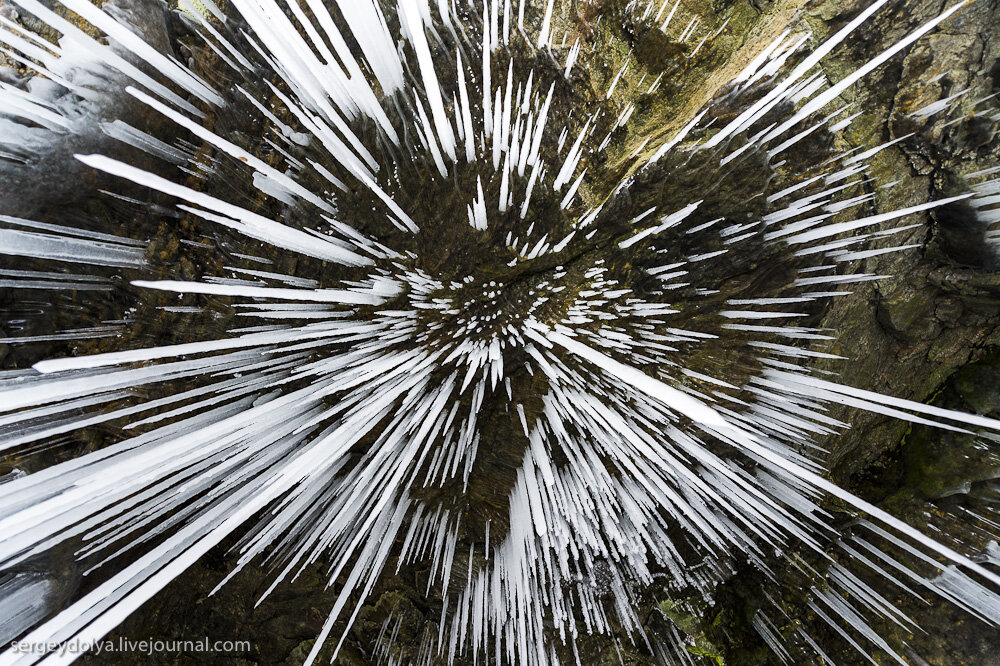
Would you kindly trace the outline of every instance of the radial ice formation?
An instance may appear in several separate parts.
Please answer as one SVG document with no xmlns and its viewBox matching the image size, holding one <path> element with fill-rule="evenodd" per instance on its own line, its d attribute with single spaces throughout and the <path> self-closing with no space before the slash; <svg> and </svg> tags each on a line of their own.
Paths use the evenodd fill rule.
<svg viewBox="0 0 1000 666">
<path fill-rule="evenodd" d="M 851 85 L 962 9 L 955 4 L 835 84 L 815 68 L 887 3 L 870 4 L 824 43 L 786 32 L 763 50 L 714 103 L 661 139 L 635 142 L 616 170 L 601 160 L 665 76 L 636 75 L 627 62 L 597 88 L 585 69 L 601 58 L 570 25 L 562 2 L 310 0 L 183 1 L 169 20 L 183 26 L 187 65 L 151 36 L 161 11 L 63 0 L 56 11 L 37 0 L 15 0 L 18 8 L 60 35 L 57 42 L 1 17 L 4 51 L 49 86 L 2 84 L 3 155 L 10 165 L 58 178 L 59 160 L 37 157 L 37 141 L 60 147 L 99 127 L 98 149 L 75 155 L 105 209 L 76 206 L 64 223 L 0 216 L 3 289 L 31 295 L 45 313 L 89 309 L 90 327 L 63 324 L 5 342 L 80 341 L 81 355 L 60 355 L 0 375 L 0 445 L 31 471 L 0 484 L 0 595 L 0 627 L 35 643 L 100 639 L 214 546 L 236 543 L 232 576 L 255 561 L 274 568 L 270 592 L 314 562 L 324 563 L 338 597 L 308 659 L 339 643 L 379 578 L 422 561 L 429 566 L 428 602 L 441 616 L 415 650 L 396 647 L 391 615 L 374 643 L 385 663 L 498 663 L 534 665 L 580 662 L 578 640 L 593 632 L 635 642 L 664 664 L 692 659 L 676 626 L 654 636 L 636 613 L 637 597 L 656 584 L 686 607 L 711 602 L 718 584 L 746 562 L 769 577 L 809 581 L 798 593 L 812 619 L 781 632 L 783 605 L 757 610 L 752 626 L 786 664 L 824 653 L 811 628 L 906 662 L 877 632 L 873 620 L 913 625 L 881 591 L 922 587 L 995 624 L 1000 574 L 827 481 L 817 440 L 848 427 L 826 414 L 830 402 L 943 428 L 1000 430 L 1000 422 L 865 391 L 809 369 L 837 333 L 816 328 L 825 300 L 880 276 L 854 270 L 860 260 L 913 247 L 893 240 L 921 212 L 968 199 L 986 225 L 994 223 L 998 182 L 986 172 L 968 194 L 868 214 L 867 162 L 886 146 L 842 153 L 828 137 L 853 121 L 850 108 L 830 108 Z M 96 582 L 43 623 L 29 569 L 40 555 L 64 545 Z M 680 2 L 632 2 L 621 12 L 652 30 L 673 31 L 693 59 L 723 30 L 675 22 Z M 106 433 L 93 450 L 47 455 L 78 432 Z M 65 663 L 74 654 L 9 652 L 0 664 Z M 834 503 L 866 517 L 842 532 L 827 511 Z M 68 79 L 67 62 L 83 53 L 98 79 Z"/>
</svg>

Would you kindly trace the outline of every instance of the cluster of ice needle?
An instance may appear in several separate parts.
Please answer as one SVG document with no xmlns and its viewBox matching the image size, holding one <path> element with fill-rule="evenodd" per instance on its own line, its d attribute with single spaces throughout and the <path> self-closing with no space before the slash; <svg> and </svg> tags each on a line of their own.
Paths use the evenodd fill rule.
<svg viewBox="0 0 1000 666">
<path fill-rule="evenodd" d="M 619 180 L 597 175 L 604 152 L 632 125 L 640 96 L 656 94 L 663 77 L 629 76 L 624 65 L 596 95 L 574 82 L 593 55 L 578 38 L 568 45 L 556 0 L 303 0 L 180 0 L 181 16 L 211 67 L 166 56 L 124 13 L 83 0 L 58 0 L 63 13 L 38 0 L 13 2 L 61 35 L 56 44 L 0 15 L 0 45 L 48 85 L 0 85 L 0 155 L 16 164 L 92 139 L 101 149 L 75 158 L 144 215 L 218 230 L 212 242 L 184 241 L 191 256 L 219 256 L 228 266 L 196 276 L 158 263 L 145 238 L 22 217 L 0 216 L 0 251 L 26 263 L 3 273 L 4 289 L 82 294 L 127 288 L 179 318 L 234 311 L 261 324 L 159 346 L 136 342 L 0 373 L 0 447 L 13 454 L 81 430 L 114 425 L 113 442 L 0 484 L 0 565 L 9 574 L 0 599 L 0 627 L 37 643 L 99 639 L 213 548 L 237 538 L 232 575 L 258 561 L 274 568 L 272 590 L 318 561 L 338 595 L 308 659 L 343 641 L 364 600 L 383 576 L 418 561 L 431 563 L 427 593 L 441 614 L 406 661 L 392 645 L 394 618 L 386 618 L 378 652 L 387 663 L 579 664 L 578 639 L 594 632 L 643 644 L 664 664 L 691 660 L 680 630 L 649 636 L 636 610 L 639 591 L 663 583 L 677 597 L 711 601 L 715 588 L 743 562 L 774 578 L 793 568 L 818 584 L 801 595 L 814 617 L 859 649 L 903 659 L 872 627 L 872 618 L 912 624 L 867 578 L 928 590 L 996 624 L 1000 574 L 828 482 L 815 441 L 845 428 L 824 407 L 838 402 L 911 422 L 1000 430 L 1000 423 L 847 386 L 808 369 L 832 334 L 802 323 L 845 286 L 881 277 L 851 270 L 863 259 L 912 247 L 889 242 L 921 212 L 974 196 L 987 223 L 1000 181 L 984 179 L 971 194 L 865 215 L 874 194 L 847 195 L 868 176 L 866 161 L 886 146 L 834 154 L 808 173 L 776 175 L 777 165 L 817 132 L 840 131 L 854 119 L 847 108 L 827 109 L 855 82 L 958 11 L 957 4 L 834 84 L 815 72 L 818 63 L 888 2 L 876 0 L 827 40 L 805 49 L 809 35 L 781 34 L 734 81 L 728 90 L 745 104 L 728 117 L 705 110 L 658 145 L 637 141 Z M 64 542 L 100 581 L 48 618 L 25 564 Z M 784 662 L 799 652 L 824 653 L 804 622 L 781 634 L 782 606 L 758 609 L 752 626 Z M 118 337 L 129 322 L 122 321 L 8 340 L 13 343 Z M 637 1 L 624 11 L 666 32 L 680 4 Z M 834 499 L 867 517 L 848 532 L 838 534 L 823 506 Z M 692 19 L 677 39 L 707 50 L 716 34 Z M 65 663 L 74 654 L 7 654 L 0 664 Z M 154 193 L 155 205 L 128 200 L 132 189 Z M 133 116 L 113 117 L 125 97 Z"/>
</svg>

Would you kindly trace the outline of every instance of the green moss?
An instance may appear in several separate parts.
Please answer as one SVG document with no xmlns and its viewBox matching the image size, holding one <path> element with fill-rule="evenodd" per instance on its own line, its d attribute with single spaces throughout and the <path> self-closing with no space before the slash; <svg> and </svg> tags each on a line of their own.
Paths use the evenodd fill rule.
<svg viewBox="0 0 1000 666">
<path fill-rule="evenodd" d="M 705 650 L 700 645 L 696 645 L 692 646 L 688 646 L 686 651 L 699 656 L 707 657 L 713 660 L 713 662 L 719 666 L 725 666 L 725 662 L 722 656 L 712 651 Z"/>
<path fill-rule="evenodd" d="M 184 4 L 178 3 L 177 6 L 184 13 L 196 18 L 199 14 L 207 20 L 211 20 L 213 16 L 207 7 L 199 0 L 188 0 L 188 4 Z M 190 7 L 193 7 L 197 14 L 191 11 Z"/>
<path fill-rule="evenodd" d="M 722 655 L 722 651 L 707 638 L 702 630 L 702 619 L 681 609 L 679 604 L 668 600 L 658 602 L 658 608 L 679 628 L 686 633 L 691 642 L 685 646 L 689 653 L 710 659 L 719 666 L 725 666 L 725 661 Z"/>
</svg>

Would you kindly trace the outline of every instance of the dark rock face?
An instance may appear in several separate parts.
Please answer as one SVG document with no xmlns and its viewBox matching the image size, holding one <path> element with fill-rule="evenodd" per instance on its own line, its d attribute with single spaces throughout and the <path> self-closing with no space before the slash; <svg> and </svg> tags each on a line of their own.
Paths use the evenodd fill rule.
<svg viewBox="0 0 1000 666">
<path fill-rule="evenodd" d="M 847 383 L 922 402 L 1000 417 L 1000 268 L 968 206 L 957 204 L 926 214 L 904 241 L 920 246 L 906 252 L 867 259 L 860 271 L 894 276 L 835 301 L 827 311 L 811 313 L 815 324 L 839 331 L 832 351 L 851 360 L 817 363 L 841 375 Z M 914 133 L 876 157 L 876 180 L 861 190 L 875 192 L 871 214 L 961 193 L 965 175 L 1000 164 L 995 125 L 974 117 L 943 127 L 932 119 L 915 120 L 910 113 L 966 87 L 971 101 L 1000 91 L 1000 5 L 994 0 L 976 0 L 945 30 L 938 31 L 877 70 L 845 95 L 863 117 L 835 139 L 837 148 L 874 145 Z M 628 47 L 646 67 L 663 69 L 668 80 L 663 94 L 641 100 L 637 111 L 646 131 L 615 138 L 608 161 L 597 166 L 613 184 L 626 168 L 621 158 L 645 139 L 684 124 L 699 105 L 716 98 L 724 114 L 723 85 L 758 41 L 788 26 L 812 28 L 817 41 L 835 31 L 865 3 L 829 2 L 719 3 L 684 6 L 720 27 L 729 18 L 728 36 L 688 60 L 692 46 L 676 44 L 657 31 L 646 32 L 611 21 L 622 2 L 591 3 L 560 18 L 612 57 L 574 76 L 573 85 L 605 90 Z M 188 570 L 117 629 L 110 639 L 192 640 L 202 638 L 250 641 L 251 650 L 234 653 L 87 655 L 81 664 L 302 664 L 336 596 L 317 567 L 256 606 L 270 580 L 268 571 L 250 567 L 212 596 L 206 596 L 231 566 L 223 546 Z M 848 431 L 821 443 L 830 450 L 831 478 L 919 527 L 931 513 L 986 559 L 992 551 L 985 530 L 960 517 L 995 496 L 1000 461 L 974 436 L 913 426 L 844 407 L 831 415 L 852 425 Z M 751 628 L 751 620 L 768 581 L 752 570 L 740 569 L 719 588 L 716 604 L 697 617 L 679 611 L 656 589 L 638 591 L 647 630 L 653 635 L 686 635 L 693 658 L 733 666 L 779 663 Z M 430 572 L 411 566 L 383 579 L 367 599 L 336 664 L 375 664 L 382 624 L 391 613 L 397 619 L 393 657 L 412 658 L 424 631 L 435 629 L 441 601 L 425 602 L 422 592 Z M 915 636 L 884 626 L 896 647 L 906 640 L 914 664 L 985 666 L 1000 663 L 1000 639 L 985 625 L 941 604 L 910 598 L 899 602 L 929 633 Z M 903 0 L 878 15 L 841 54 L 824 63 L 833 82 L 942 9 L 941 3 Z M 179 241 L 203 238 L 189 219 L 173 227 L 161 226 L 151 233 L 150 256 L 163 265 L 181 264 L 191 277 L 219 269 Z M 476 248 L 428 236 L 438 247 L 421 248 L 421 256 L 438 268 L 458 271 L 463 263 L 482 265 Z M 605 637 L 593 636 L 581 643 L 584 664 L 652 663 L 644 648 L 619 656 Z M 37 347 L 7 352 L 0 346 L 4 368 L 25 367 L 54 350 Z M 487 486 L 509 463 L 498 446 L 494 463 L 472 487 L 483 505 L 489 504 Z M 827 153 L 832 146 L 806 142 L 797 157 L 805 163 Z M 847 647 L 830 655 L 839 665 L 867 663 Z M 69 185 L 58 205 L 78 205 Z M 184 58 L 179 43 L 163 45 Z M 73 352 L 103 350 L 98 342 Z M 77 573 L 62 576 L 85 587 Z M 880 185 L 898 180 L 901 185 L 884 191 Z M 100 442 L 79 442 L 79 449 L 100 446 Z M 508 435 L 498 424 L 497 442 Z M 67 184 L 80 175 L 67 172 Z"/>
</svg>

